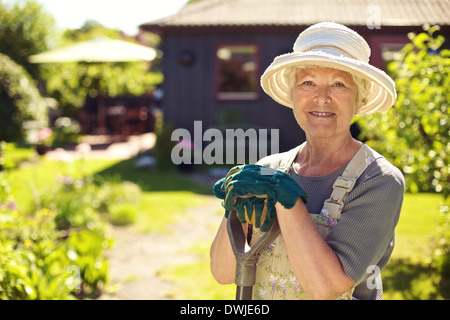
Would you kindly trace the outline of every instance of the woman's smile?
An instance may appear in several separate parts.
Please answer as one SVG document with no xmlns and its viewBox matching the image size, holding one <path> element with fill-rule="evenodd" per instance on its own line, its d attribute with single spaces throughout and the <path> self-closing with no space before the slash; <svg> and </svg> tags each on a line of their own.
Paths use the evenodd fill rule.
<svg viewBox="0 0 450 320">
<path fill-rule="evenodd" d="M 330 118 L 336 115 L 335 113 L 329 112 L 322 112 L 312 111 L 308 113 L 314 117 L 319 118 Z"/>
</svg>

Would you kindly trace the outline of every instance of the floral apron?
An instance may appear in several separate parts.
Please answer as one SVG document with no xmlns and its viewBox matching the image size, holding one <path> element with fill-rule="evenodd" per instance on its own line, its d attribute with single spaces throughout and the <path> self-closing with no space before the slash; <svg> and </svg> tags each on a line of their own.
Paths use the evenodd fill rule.
<svg viewBox="0 0 450 320">
<path fill-rule="evenodd" d="M 288 300 L 299 299 L 310 299 L 298 282 L 290 265 L 283 239 L 281 233 L 275 240 L 263 253 L 260 257 L 257 265 L 256 276 L 256 282 L 253 288 L 253 300 L 259 300 L 284 299 Z M 348 164 L 342 175 L 337 178 L 333 185 L 333 190 L 329 199 L 326 200 L 320 214 L 310 214 L 324 240 L 334 228 L 340 219 L 340 214 L 344 205 L 343 200 L 353 189 L 358 178 L 371 163 L 382 156 L 366 145 L 363 145 Z M 288 156 L 280 164 L 279 170 L 288 174 L 291 169 L 299 150 L 305 145 L 303 144 L 289 152 Z M 252 245 L 264 234 L 255 227 L 250 245 Z M 338 299 L 343 300 L 351 300 L 354 287 L 343 294 Z"/>
</svg>

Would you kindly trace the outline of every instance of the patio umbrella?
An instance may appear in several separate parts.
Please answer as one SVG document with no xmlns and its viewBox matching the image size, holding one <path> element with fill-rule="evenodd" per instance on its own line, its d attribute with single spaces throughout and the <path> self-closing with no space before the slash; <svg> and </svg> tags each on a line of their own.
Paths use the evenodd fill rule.
<svg viewBox="0 0 450 320">
<path fill-rule="evenodd" d="M 76 62 L 84 61 L 87 62 L 112 62 L 135 61 L 151 61 L 156 57 L 157 53 L 155 49 L 122 40 L 113 39 L 106 37 L 99 37 L 85 41 L 30 56 L 28 60 L 32 63 L 53 63 Z"/>
<path fill-rule="evenodd" d="M 97 63 L 112 62 L 141 61 L 151 61 L 155 59 L 157 55 L 156 50 L 152 48 L 130 42 L 104 37 L 98 37 L 92 39 L 30 56 L 28 60 L 32 63 L 54 63 L 77 62 Z M 100 130 L 105 130 L 105 109 L 103 97 L 101 93 L 101 88 L 97 88 L 99 93 L 98 98 L 97 113 Z"/>
</svg>

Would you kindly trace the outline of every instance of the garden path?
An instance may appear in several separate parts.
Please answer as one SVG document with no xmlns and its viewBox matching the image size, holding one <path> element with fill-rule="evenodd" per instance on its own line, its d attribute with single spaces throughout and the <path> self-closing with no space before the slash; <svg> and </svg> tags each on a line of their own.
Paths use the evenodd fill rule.
<svg viewBox="0 0 450 320">
<path fill-rule="evenodd" d="M 116 286 L 117 292 L 103 294 L 99 299 L 106 300 L 152 300 L 174 299 L 178 297 L 171 297 L 169 292 L 175 289 L 176 285 L 163 279 L 157 272 L 168 266 L 198 261 L 200 256 L 186 252 L 188 248 L 197 242 L 206 241 L 212 241 L 216 229 L 220 223 L 221 215 L 215 214 L 220 206 L 220 200 L 212 196 L 207 196 L 207 204 L 203 206 L 189 209 L 184 219 L 170 226 L 171 234 L 156 234 L 152 233 L 146 234 L 137 233 L 132 227 L 112 227 L 112 235 L 115 240 L 115 246 L 107 252 L 110 270 L 110 285 Z M 195 175 L 194 179 L 198 181 L 205 178 Z"/>
<path fill-rule="evenodd" d="M 130 136 L 126 139 L 121 139 L 117 141 L 106 135 L 88 136 L 83 137 L 82 143 L 72 148 L 58 148 L 47 153 L 46 158 L 59 160 L 58 159 L 66 157 L 67 155 L 72 156 L 76 155 L 91 159 L 128 159 L 137 155 L 140 153 L 150 149 L 154 146 L 156 139 L 155 133 L 151 132 L 140 135 L 136 135 Z"/>
</svg>

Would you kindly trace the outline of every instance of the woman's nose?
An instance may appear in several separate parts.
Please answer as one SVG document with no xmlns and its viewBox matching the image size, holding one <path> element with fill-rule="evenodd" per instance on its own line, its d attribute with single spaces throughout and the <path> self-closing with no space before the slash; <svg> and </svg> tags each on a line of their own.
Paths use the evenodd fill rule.
<svg viewBox="0 0 450 320">
<path fill-rule="evenodd" d="M 326 104 L 330 102 L 331 101 L 331 97 L 329 95 L 327 86 L 319 86 L 317 89 L 316 95 L 314 99 L 316 103 L 321 104 Z"/>
</svg>

